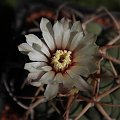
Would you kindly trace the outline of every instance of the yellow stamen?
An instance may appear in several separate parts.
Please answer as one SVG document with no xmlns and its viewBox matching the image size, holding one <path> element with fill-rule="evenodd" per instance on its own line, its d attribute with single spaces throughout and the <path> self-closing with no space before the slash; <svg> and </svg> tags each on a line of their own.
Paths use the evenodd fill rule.
<svg viewBox="0 0 120 120">
<path fill-rule="evenodd" d="M 54 55 L 52 59 L 52 62 L 51 63 L 56 71 L 62 71 L 66 69 L 67 67 L 68 69 L 68 67 L 71 63 L 71 51 L 63 50 L 57 50 Z"/>
</svg>

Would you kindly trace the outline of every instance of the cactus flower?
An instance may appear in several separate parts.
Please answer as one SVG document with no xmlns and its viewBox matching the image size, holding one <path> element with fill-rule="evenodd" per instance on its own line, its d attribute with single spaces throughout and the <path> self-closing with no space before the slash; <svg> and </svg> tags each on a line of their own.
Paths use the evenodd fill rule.
<svg viewBox="0 0 120 120">
<path fill-rule="evenodd" d="M 48 19 L 44 18 L 42 18 L 40 23 L 40 27 L 42 34 L 43 38 L 39 39 L 36 35 L 32 34 L 25 35 L 26 39 L 26 43 L 23 43 L 18 46 L 19 51 L 23 52 L 29 56 L 29 59 L 33 62 L 27 63 L 26 63 L 24 68 L 29 71 L 28 77 L 28 81 L 29 79 L 31 85 L 38 87 L 45 84 L 47 85 L 44 95 L 47 99 L 51 99 L 55 97 L 59 91 L 60 87 L 58 86 L 61 84 L 66 88 L 71 89 L 74 87 L 81 91 L 84 91 L 89 90 L 90 86 L 88 85 L 87 81 L 82 78 L 88 77 L 91 74 L 95 73 L 97 69 L 97 63 L 96 54 L 98 50 L 98 48 L 96 44 L 95 43 L 96 39 L 96 35 L 88 33 L 84 35 L 80 21 L 76 21 L 72 24 L 73 23 L 69 20 L 64 18 L 59 21 L 55 22 L 55 23 L 52 27 L 52 25 Z"/>
</svg>

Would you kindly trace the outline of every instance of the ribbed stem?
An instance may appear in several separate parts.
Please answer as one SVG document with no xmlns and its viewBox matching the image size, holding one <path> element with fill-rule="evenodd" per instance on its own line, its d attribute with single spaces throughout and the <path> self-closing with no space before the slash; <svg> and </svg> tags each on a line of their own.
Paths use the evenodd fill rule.
<svg viewBox="0 0 120 120">
<path fill-rule="evenodd" d="M 112 119 L 103 108 L 100 104 L 96 104 L 97 109 L 99 110 L 101 114 L 105 117 L 106 120 L 112 120 Z"/>
<path fill-rule="evenodd" d="M 80 113 L 74 120 L 79 120 L 87 111 L 93 104 L 92 103 L 88 103 L 85 107 Z"/>
</svg>

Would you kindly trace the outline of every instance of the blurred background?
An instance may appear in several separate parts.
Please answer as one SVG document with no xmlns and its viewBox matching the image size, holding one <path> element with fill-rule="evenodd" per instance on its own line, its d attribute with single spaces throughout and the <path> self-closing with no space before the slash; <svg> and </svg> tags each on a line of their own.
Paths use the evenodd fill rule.
<svg viewBox="0 0 120 120">
<path fill-rule="evenodd" d="M 27 76 L 28 72 L 23 69 L 26 62 L 30 62 L 27 56 L 21 54 L 18 50 L 17 47 L 19 44 L 24 42 L 25 40 L 24 34 L 30 33 L 34 33 L 38 35 L 38 29 L 35 28 L 39 24 L 35 22 L 39 20 L 40 20 L 41 17 L 46 17 L 50 19 L 52 22 L 55 18 L 55 15 L 58 9 L 61 5 L 68 4 L 68 7 L 72 8 L 77 11 L 80 12 L 79 16 L 79 18 L 81 13 L 81 18 L 79 19 L 83 20 L 83 18 L 82 14 L 94 14 L 98 8 L 102 6 L 106 7 L 110 11 L 115 12 L 119 15 L 120 7 L 120 0 L 88 0 L 34 0 L 1 0 L 0 3 L 0 57 L 0 110 L 0 116 L 1 120 L 19 120 L 20 117 L 24 114 L 25 110 L 19 106 L 17 104 L 13 99 L 14 96 L 9 94 L 12 92 L 15 95 L 25 96 L 29 96 L 33 95 L 36 90 L 36 88 L 29 86 L 21 90 L 21 88 L 22 84 Z M 47 104 L 48 105 L 39 106 L 42 108 L 36 108 L 37 113 L 39 110 L 43 115 L 42 117 L 36 115 L 36 120 L 39 118 L 42 120 L 47 119 L 45 114 L 47 108 L 51 106 Z M 48 115 L 49 120 L 63 119 L 59 117 L 61 116 L 56 115 L 56 112 L 50 116 Z M 71 16 L 67 13 L 68 11 L 66 12 L 62 12 L 59 16 L 64 16 L 65 15 L 69 17 Z M 26 104 L 30 104 L 30 101 L 23 100 L 22 102 Z M 8 84 L 5 86 L 4 80 L 6 80 Z"/>
</svg>

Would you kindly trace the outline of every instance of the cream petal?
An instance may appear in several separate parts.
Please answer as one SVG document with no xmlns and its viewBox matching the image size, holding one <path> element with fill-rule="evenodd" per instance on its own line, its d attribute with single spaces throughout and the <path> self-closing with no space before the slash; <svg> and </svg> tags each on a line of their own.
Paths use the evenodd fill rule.
<svg viewBox="0 0 120 120">
<path fill-rule="evenodd" d="M 93 59 L 96 57 L 91 54 L 90 55 L 86 53 L 85 55 L 84 51 L 82 54 L 82 51 L 80 55 L 80 53 L 75 56 L 73 56 L 73 62 L 76 62 L 84 64 L 83 65 L 89 62 L 90 61 L 94 62 L 93 61 L 95 62 L 96 59 Z"/>
<path fill-rule="evenodd" d="M 52 26 L 49 20 L 45 18 L 42 18 L 40 24 L 40 26 L 44 40 L 49 48 L 51 49 L 49 50 L 54 50 L 55 48 L 54 36 Z"/>
<path fill-rule="evenodd" d="M 75 55 L 77 56 L 73 57 L 73 62 L 80 62 L 80 61 L 82 57 L 82 55 Z"/>
<path fill-rule="evenodd" d="M 90 86 L 89 85 L 82 77 L 78 76 L 76 76 L 73 81 L 74 81 L 74 83 L 75 87 L 81 91 L 89 91 L 90 90 Z"/>
<path fill-rule="evenodd" d="M 55 41 L 57 48 L 60 49 L 62 44 L 63 36 L 63 27 L 61 23 L 57 21 L 54 25 L 53 28 Z"/>
<path fill-rule="evenodd" d="M 32 82 L 30 83 L 32 86 L 39 87 L 42 85 L 40 82 L 39 82 Z"/>
<path fill-rule="evenodd" d="M 98 64 L 93 60 L 94 61 L 90 60 L 85 64 L 83 66 L 88 68 L 89 72 L 89 74 L 91 74 L 95 73 L 98 69 Z M 84 63 L 85 62 L 81 62 L 80 64 Z"/>
<path fill-rule="evenodd" d="M 90 73 L 87 67 L 81 66 L 75 65 L 77 66 L 72 66 L 70 70 L 75 74 L 77 75 L 81 75 L 85 77 L 87 77 Z"/>
<path fill-rule="evenodd" d="M 79 32 L 81 33 L 77 33 L 74 37 L 70 45 L 69 49 L 72 51 L 78 46 L 80 42 L 83 37 L 83 32 Z"/>
<path fill-rule="evenodd" d="M 74 52 L 73 55 L 73 62 L 80 62 L 81 60 L 85 61 L 83 60 L 89 60 L 93 59 L 94 60 L 93 58 L 95 58 L 96 61 L 99 57 L 98 54 L 99 56 L 98 50 L 98 46 L 91 44 L 87 46 L 82 48 L 82 49 L 79 50 Z"/>
<path fill-rule="evenodd" d="M 83 67 L 88 69 L 90 74 L 91 74 L 95 73 L 98 69 L 98 62 L 95 61 L 98 61 L 99 58 L 97 56 L 87 55 L 84 54 L 84 55 L 79 56 L 73 59 L 73 62 L 76 62 L 76 65 L 80 66 L 84 66 Z"/>
<path fill-rule="evenodd" d="M 73 79 L 69 76 L 70 75 L 66 73 L 66 74 L 63 75 L 64 81 L 63 79 L 63 83 L 64 87 L 68 88 L 72 88 L 74 86 L 73 81 Z"/>
<path fill-rule="evenodd" d="M 77 52 L 73 53 L 77 56 L 82 54 L 87 56 L 91 56 L 95 55 L 93 56 L 97 55 L 98 57 L 98 46 L 94 44 L 95 45 L 91 44 L 87 46 L 86 46 L 80 50 L 78 51 L 80 52 Z"/>
<path fill-rule="evenodd" d="M 74 22 L 71 28 L 71 32 L 72 31 L 82 32 L 82 26 L 80 22 L 81 21 L 77 21 L 75 22 Z"/>
<path fill-rule="evenodd" d="M 51 71 L 52 69 L 52 67 L 50 66 L 45 66 L 41 67 L 41 70 L 46 71 Z"/>
<path fill-rule="evenodd" d="M 62 49 L 66 49 L 67 46 L 69 41 L 70 36 L 70 32 L 71 32 L 70 29 L 66 30 L 63 34 Z"/>
<path fill-rule="evenodd" d="M 63 26 L 63 28 L 64 32 L 70 28 L 70 21 L 71 23 L 70 19 L 66 19 L 65 17 L 60 20 L 60 21 Z"/>
<path fill-rule="evenodd" d="M 79 53 L 78 55 L 74 56 L 73 61 L 74 62 L 82 62 L 86 64 L 86 63 L 94 58 L 95 57 L 91 55 L 87 55 L 82 53 L 81 54 Z"/>
<path fill-rule="evenodd" d="M 54 71 L 50 71 L 48 72 L 47 72 L 43 75 L 39 81 L 43 84 L 47 84 L 52 83 L 53 79 L 54 81 L 55 72 Z"/>
<path fill-rule="evenodd" d="M 43 56 L 43 54 L 36 51 L 31 51 L 33 52 L 29 52 L 28 55 L 30 60 L 35 61 L 43 61 L 48 62 L 48 60 L 44 54 Z"/>
<path fill-rule="evenodd" d="M 64 78 L 63 77 L 62 73 L 57 73 L 54 78 L 53 83 L 62 83 Z"/>
<path fill-rule="evenodd" d="M 68 73 L 71 78 L 74 78 L 77 74 L 78 76 L 78 74 L 74 72 L 70 69 L 69 68 L 66 72 Z"/>
<path fill-rule="evenodd" d="M 24 69 L 28 70 L 30 72 L 38 72 L 42 70 L 40 69 L 39 68 L 46 65 L 48 64 L 44 62 L 43 62 L 29 62 L 31 63 L 26 63 L 24 67 Z"/>
<path fill-rule="evenodd" d="M 96 46 L 95 43 L 96 39 L 96 35 L 92 34 L 88 34 L 84 36 L 80 41 L 77 48 L 76 47 L 75 54 L 82 52 L 81 51 L 81 50 L 87 48 L 87 51 L 85 52 L 88 52 L 88 49 L 90 48 L 88 48 L 91 44 L 92 47 Z"/>
<path fill-rule="evenodd" d="M 83 41 L 87 44 L 85 45 L 94 44 L 97 38 L 97 35 L 96 35 L 92 33 L 89 33 L 85 35 Z M 87 42 L 86 43 L 86 41 L 87 41 Z"/>
<path fill-rule="evenodd" d="M 57 94 L 59 90 L 59 84 L 48 84 L 44 93 L 44 97 L 45 96 L 47 100 L 49 100 L 57 96 Z"/>
<path fill-rule="evenodd" d="M 92 74 L 96 72 L 97 72 L 98 68 L 98 65 L 95 63 L 91 62 L 88 66 L 88 68 L 90 72 L 90 74 Z M 90 64 L 91 64 L 91 65 L 90 66 Z"/>
<path fill-rule="evenodd" d="M 18 48 L 19 51 L 25 54 L 27 54 L 32 51 L 33 51 L 33 48 L 26 43 L 23 43 L 19 45 Z"/>
</svg>

